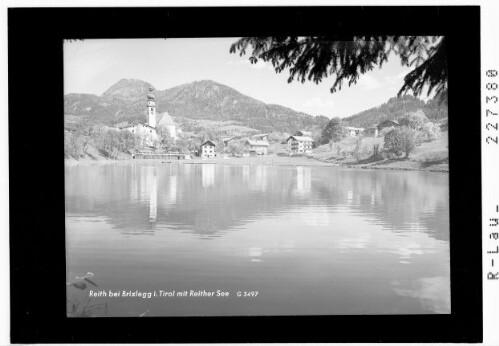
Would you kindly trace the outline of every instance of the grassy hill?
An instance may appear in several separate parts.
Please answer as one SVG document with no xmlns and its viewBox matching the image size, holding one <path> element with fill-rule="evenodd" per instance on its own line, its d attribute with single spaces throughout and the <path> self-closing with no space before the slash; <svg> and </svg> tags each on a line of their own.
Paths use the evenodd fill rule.
<svg viewBox="0 0 499 346">
<path fill-rule="evenodd" d="M 430 142 L 424 142 L 417 146 L 410 155 L 409 160 L 388 158 L 388 157 L 371 160 L 373 152 L 373 146 L 378 145 L 381 153 L 383 149 L 384 137 L 363 137 L 361 144 L 361 154 L 358 160 L 352 156 L 356 146 L 357 138 L 353 137 L 348 137 L 334 144 L 332 148 L 328 144 L 317 147 L 314 151 L 314 158 L 326 162 L 334 162 L 345 165 L 363 168 L 377 168 L 400 169 L 414 170 L 425 169 L 443 171 L 448 171 L 448 131 L 443 131 L 437 139 Z"/>
<path fill-rule="evenodd" d="M 367 128 L 382 121 L 387 119 L 396 120 L 407 114 L 420 110 L 422 110 L 428 119 L 434 122 L 447 118 L 447 105 L 443 104 L 439 104 L 438 100 L 434 99 L 427 102 L 410 95 L 406 95 L 402 97 L 394 97 L 390 99 L 385 103 L 381 105 L 342 119 L 345 122 L 350 126 Z"/>
</svg>

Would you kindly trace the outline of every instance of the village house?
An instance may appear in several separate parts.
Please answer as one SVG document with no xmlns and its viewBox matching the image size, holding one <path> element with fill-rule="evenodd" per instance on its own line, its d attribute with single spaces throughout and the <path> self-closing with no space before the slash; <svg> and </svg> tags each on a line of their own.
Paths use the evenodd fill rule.
<svg viewBox="0 0 499 346">
<path fill-rule="evenodd" d="M 261 141 L 268 141 L 268 134 L 258 134 L 256 135 L 252 135 L 251 138 L 252 140 Z"/>
<path fill-rule="evenodd" d="M 365 134 L 370 136 L 377 137 L 378 135 L 378 125 L 376 124 L 374 124 L 367 128 Z"/>
<path fill-rule="evenodd" d="M 365 130 L 364 128 L 351 127 L 347 126 L 348 127 L 344 127 L 344 129 L 347 135 L 351 137 L 357 137 L 361 135 L 362 135 Z"/>
<path fill-rule="evenodd" d="M 381 122 L 376 126 L 378 127 L 378 131 L 380 131 L 385 128 L 390 127 L 395 127 L 399 126 L 399 123 L 397 121 L 393 120 L 385 120 Z"/>
<path fill-rule="evenodd" d="M 200 150 L 200 154 L 201 158 L 211 158 L 215 157 L 215 144 L 212 142 L 208 140 L 201 145 Z"/>
<path fill-rule="evenodd" d="M 222 140 L 225 148 L 226 147 L 227 147 L 230 141 L 234 140 L 235 139 L 237 138 L 235 137 L 226 137 L 228 138 L 223 138 Z"/>
<path fill-rule="evenodd" d="M 297 131 L 294 135 L 294 136 L 311 137 L 312 137 L 312 132 L 310 131 Z"/>
<path fill-rule="evenodd" d="M 268 153 L 269 142 L 265 140 L 256 140 L 248 139 L 246 142 L 250 155 L 267 155 Z"/>
<path fill-rule="evenodd" d="M 291 136 L 287 139 L 288 151 L 292 153 L 312 153 L 312 148 L 313 140 L 312 138 L 307 136 L 302 136 L 294 135 L 292 136 Z"/>
</svg>

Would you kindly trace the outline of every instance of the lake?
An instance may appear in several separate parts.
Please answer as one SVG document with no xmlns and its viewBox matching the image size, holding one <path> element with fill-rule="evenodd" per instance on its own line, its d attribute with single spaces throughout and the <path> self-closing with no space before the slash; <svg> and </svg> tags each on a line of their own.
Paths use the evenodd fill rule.
<svg viewBox="0 0 499 346">
<path fill-rule="evenodd" d="M 450 314 L 449 205 L 448 173 L 342 169 L 336 167 L 193 164 L 184 163 L 132 162 L 81 164 L 65 167 L 67 279 L 69 283 L 91 271 L 96 288 L 86 281 L 86 289 L 68 286 L 68 300 L 83 302 L 93 293 L 88 309 L 94 304 L 107 303 L 107 308 L 98 316 L 196 316 L 394 314 Z"/>
</svg>

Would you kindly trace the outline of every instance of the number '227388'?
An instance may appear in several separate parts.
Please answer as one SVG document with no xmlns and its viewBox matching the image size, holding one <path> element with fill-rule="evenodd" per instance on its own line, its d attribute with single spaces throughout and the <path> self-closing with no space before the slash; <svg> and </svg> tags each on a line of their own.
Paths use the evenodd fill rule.
<svg viewBox="0 0 499 346">
<path fill-rule="evenodd" d="M 492 95 L 494 96 L 486 96 L 485 100 L 487 109 L 486 110 L 486 117 L 491 116 L 497 116 L 498 114 L 497 112 L 493 112 L 492 110 L 488 108 L 490 103 L 496 104 L 498 100 L 498 96 Z M 486 131 L 498 131 L 499 127 L 497 121 L 496 123 L 488 122 L 486 125 Z M 486 85 L 486 90 L 490 91 L 494 91 L 498 89 L 498 82 L 487 82 Z M 486 143 L 489 144 L 493 143 L 498 144 L 499 140 L 497 135 L 493 136 L 488 135 L 486 138 Z M 486 77 L 493 78 L 498 76 L 498 70 L 486 70 Z"/>
</svg>

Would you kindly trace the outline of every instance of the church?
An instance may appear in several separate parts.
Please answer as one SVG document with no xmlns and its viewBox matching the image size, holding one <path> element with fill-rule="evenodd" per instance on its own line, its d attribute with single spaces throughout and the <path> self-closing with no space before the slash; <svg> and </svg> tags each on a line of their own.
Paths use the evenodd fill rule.
<svg viewBox="0 0 499 346">
<path fill-rule="evenodd" d="M 178 139 L 179 128 L 178 131 L 170 115 L 166 112 L 159 115 L 159 121 L 157 121 L 158 117 L 156 111 L 156 107 L 155 96 L 153 92 L 153 88 L 149 88 L 149 91 L 147 95 L 147 123 L 140 122 L 134 125 L 129 125 L 120 129 L 126 130 L 137 135 L 141 138 L 141 144 L 153 147 L 159 138 L 157 131 L 158 127 L 164 128 L 171 138 L 175 140 Z"/>
</svg>

